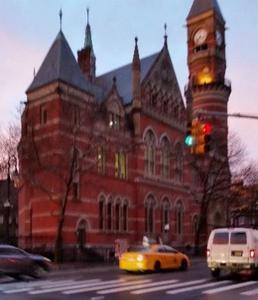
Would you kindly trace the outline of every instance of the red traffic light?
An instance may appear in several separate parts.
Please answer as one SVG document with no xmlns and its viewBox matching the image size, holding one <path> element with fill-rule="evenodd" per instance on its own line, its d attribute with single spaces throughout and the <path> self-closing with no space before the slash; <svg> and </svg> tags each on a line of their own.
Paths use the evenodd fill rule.
<svg viewBox="0 0 258 300">
<path fill-rule="evenodd" d="M 209 123 L 207 122 L 203 124 L 203 133 L 206 135 L 210 134 L 212 131 L 212 125 Z"/>
</svg>

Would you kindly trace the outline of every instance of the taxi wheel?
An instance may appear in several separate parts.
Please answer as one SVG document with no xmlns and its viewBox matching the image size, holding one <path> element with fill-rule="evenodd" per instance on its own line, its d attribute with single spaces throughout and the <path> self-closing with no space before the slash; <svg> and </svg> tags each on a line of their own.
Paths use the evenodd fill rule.
<svg viewBox="0 0 258 300">
<path fill-rule="evenodd" d="M 160 272 L 161 270 L 161 265 L 159 261 L 156 261 L 154 265 L 154 271 L 156 272 Z"/>
<path fill-rule="evenodd" d="M 185 271 L 187 270 L 188 266 L 188 264 L 186 260 L 184 259 L 181 261 L 180 270 Z"/>
</svg>

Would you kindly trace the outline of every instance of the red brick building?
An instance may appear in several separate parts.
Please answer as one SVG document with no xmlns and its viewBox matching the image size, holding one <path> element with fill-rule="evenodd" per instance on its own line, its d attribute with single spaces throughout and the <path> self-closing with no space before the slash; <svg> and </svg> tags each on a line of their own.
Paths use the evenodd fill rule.
<svg viewBox="0 0 258 300">
<path fill-rule="evenodd" d="M 198 204 L 190 192 L 195 183 L 192 170 L 187 162 L 189 153 L 184 144 L 187 120 L 200 108 L 212 111 L 226 111 L 230 88 L 223 80 L 226 66 L 224 37 L 225 23 L 216 0 L 205 1 L 195 0 L 187 18 L 189 82 L 186 90 L 187 108 L 184 104 L 168 49 L 166 34 L 160 51 L 148 57 L 141 58 L 136 39 L 130 63 L 100 76 L 95 75 L 96 63 L 89 22 L 87 23 L 84 47 L 78 53 L 77 62 L 62 31 L 59 32 L 33 81 L 27 91 L 27 102 L 22 118 L 22 136 L 19 148 L 21 179 L 19 198 L 19 231 L 20 245 L 24 247 L 39 247 L 54 248 L 59 223 L 61 227 L 64 247 L 73 249 L 77 246 L 92 247 L 105 251 L 112 248 L 116 239 L 125 239 L 129 244 L 141 242 L 144 235 L 154 238 L 159 236 L 176 246 L 193 245 L 199 209 Z M 217 126 L 223 139 L 227 141 L 227 125 L 226 120 Z"/>
</svg>

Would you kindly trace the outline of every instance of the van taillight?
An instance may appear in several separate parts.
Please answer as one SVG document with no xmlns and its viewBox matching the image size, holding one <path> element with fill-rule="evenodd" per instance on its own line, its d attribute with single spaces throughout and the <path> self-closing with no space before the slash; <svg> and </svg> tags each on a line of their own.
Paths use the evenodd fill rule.
<svg viewBox="0 0 258 300">
<path fill-rule="evenodd" d="M 253 249 L 251 250 L 250 251 L 250 258 L 254 258 L 255 256 L 255 250 Z"/>
<path fill-rule="evenodd" d="M 207 249 L 206 252 L 207 257 L 211 256 L 210 255 L 210 251 L 211 250 Z"/>
</svg>

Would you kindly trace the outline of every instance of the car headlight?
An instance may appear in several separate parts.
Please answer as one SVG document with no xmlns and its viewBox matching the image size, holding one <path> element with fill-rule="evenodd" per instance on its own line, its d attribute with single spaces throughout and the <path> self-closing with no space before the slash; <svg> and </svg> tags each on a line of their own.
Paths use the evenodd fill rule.
<svg viewBox="0 0 258 300">
<path fill-rule="evenodd" d="M 137 259 L 138 262 L 142 262 L 144 260 L 144 256 L 142 255 L 138 255 L 136 259 Z"/>
</svg>

